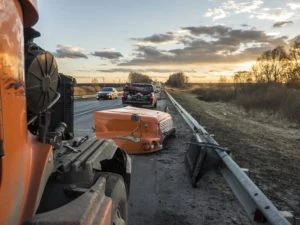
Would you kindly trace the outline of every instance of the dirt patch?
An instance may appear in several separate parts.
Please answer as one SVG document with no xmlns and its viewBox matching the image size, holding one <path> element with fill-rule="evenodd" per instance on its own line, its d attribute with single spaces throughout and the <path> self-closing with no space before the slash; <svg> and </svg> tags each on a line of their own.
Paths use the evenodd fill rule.
<svg viewBox="0 0 300 225">
<path fill-rule="evenodd" d="M 196 96 L 190 94 L 185 92 L 173 91 L 172 96 L 203 125 L 211 133 L 215 135 L 215 138 L 222 146 L 227 147 L 232 151 L 234 160 L 242 167 L 250 168 L 250 177 L 262 190 L 271 201 L 281 210 L 293 211 L 296 216 L 300 216 L 300 154 L 300 130 L 298 125 L 287 121 L 280 120 L 275 116 L 262 113 L 246 112 L 232 104 L 219 102 L 211 103 L 198 100 Z"/>
</svg>

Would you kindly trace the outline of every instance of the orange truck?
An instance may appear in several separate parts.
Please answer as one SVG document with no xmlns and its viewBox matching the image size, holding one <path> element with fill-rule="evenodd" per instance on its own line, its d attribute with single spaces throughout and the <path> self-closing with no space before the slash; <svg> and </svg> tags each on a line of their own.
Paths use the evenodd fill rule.
<svg viewBox="0 0 300 225">
<path fill-rule="evenodd" d="M 72 99 L 73 85 L 73 79 L 59 74 L 55 60 L 52 54 L 37 46 L 32 40 L 40 34 L 31 28 L 38 20 L 38 13 L 35 0 L 0 0 L 0 7 L 0 160 L 0 225 L 7 225 L 49 225 L 64 225 L 68 224 L 97 225 L 127 224 L 127 198 L 129 190 L 131 167 L 129 156 L 111 140 L 83 137 L 73 138 L 73 103 Z"/>
<path fill-rule="evenodd" d="M 96 131 L 96 135 L 100 138 L 108 138 L 114 140 L 116 144 L 130 154 L 137 154 L 155 152 L 163 149 L 164 140 L 175 133 L 175 129 L 173 125 L 173 120 L 169 113 L 149 109 L 145 109 L 128 106 L 123 108 L 99 111 L 94 113 L 94 122 Z"/>
</svg>

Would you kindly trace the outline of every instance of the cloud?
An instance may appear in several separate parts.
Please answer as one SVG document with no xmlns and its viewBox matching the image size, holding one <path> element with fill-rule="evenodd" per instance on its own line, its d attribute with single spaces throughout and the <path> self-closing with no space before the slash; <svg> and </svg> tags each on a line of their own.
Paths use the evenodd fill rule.
<svg viewBox="0 0 300 225">
<path fill-rule="evenodd" d="M 118 60 L 124 56 L 119 52 L 115 51 L 115 49 L 104 49 L 100 51 L 96 51 L 92 53 L 90 53 L 94 56 L 99 57 L 104 59 L 117 60 Z"/>
<path fill-rule="evenodd" d="M 165 65 L 188 64 L 215 63 L 231 63 L 242 62 L 256 59 L 262 52 L 280 45 L 284 45 L 287 40 L 286 36 L 277 37 L 279 36 L 270 35 L 263 31 L 251 29 L 234 29 L 230 27 L 218 25 L 218 26 L 183 27 L 182 30 L 187 31 L 181 43 L 185 46 L 182 48 L 175 48 L 167 50 L 163 50 L 153 46 L 137 46 L 134 51 L 135 51 L 134 58 L 125 63 L 121 63 L 118 65 Z"/>
<path fill-rule="evenodd" d="M 275 28 L 278 28 L 283 27 L 289 24 L 293 24 L 293 21 L 279 21 L 281 22 L 277 22 L 273 24 L 274 29 Z"/>
<path fill-rule="evenodd" d="M 217 26 L 202 26 L 194 27 L 196 26 L 187 27 L 183 27 L 182 30 L 185 30 L 190 32 L 190 34 L 195 35 L 208 35 L 213 37 L 217 37 L 222 36 L 228 33 L 231 29 L 232 28 L 220 25 L 215 25 Z"/>
<path fill-rule="evenodd" d="M 232 0 L 230 0 L 222 3 L 220 7 L 216 7 L 211 9 L 208 9 L 204 15 L 206 17 L 210 17 L 214 20 L 218 20 L 227 17 L 232 14 L 249 13 L 259 8 L 263 3 L 263 1 L 261 0 L 257 0 L 245 2 L 241 2 L 239 3 Z"/>
<path fill-rule="evenodd" d="M 115 72 L 122 73 L 126 73 L 135 72 L 135 71 L 134 69 L 124 68 L 113 68 L 111 69 L 100 69 L 96 70 L 97 72 L 110 73 L 117 73 Z"/>
<path fill-rule="evenodd" d="M 297 35 L 297 36 L 291 39 L 290 42 L 291 43 L 296 43 L 294 42 L 299 43 L 300 43 L 300 35 Z"/>
<path fill-rule="evenodd" d="M 152 45 L 167 44 L 177 42 L 179 38 L 174 33 L 170 32 L 169 32 L 165 34 L 154 34 L 150 36 L 142 38 L 132 38 L 132 40 L 137 41 L 135 42 L 139 45 Z"/>
<path fill-rule="evenodd" d="M 274 44 L 275 41 L 277 45 L 278 44 L 283 44 L 282 40 L 286 38 L 278 40 L 275 36 L 269 35 L 265 32 L 260 30 L 248 29 L 233 29 L 230 27 L 219 25 L 215 26 L 208 26 L 188 27 L 184 27 L 181 29 L 187 30 L 193 35 L 198 36 L 205 35 L 211 38 L 210 43 L 216 45 L 236 46 L 242 43 L 248 43 L 248 42 L 252 43 L 265 42 Z M 185 44 L 190 46 L 197 45 L 201 43 L 204 45 L 208 43 L 200 38 L 197 39 L 185 40 Z"/>
<path fill-rule="evenodd" d="M 205 17 L 212 17 L 212 18 L 214 21 L 220 19 L 222 19 L 228 16 L 228 13 L 221 8 L 214 8 L 212 9 L 208 9 L 206 13 L 205 12 Z"/>
<path fill-rule="evenodd" d="M 71 46 L 69 45 L 62 45 L 58 44 L 57 47 L 56 52 L 55 50 L 54 55 L 58 58 L 70 58 L 74 59 L 75 58 L 83 58 L 87 59 L 88 58 L 87 55 L 84 54 L 80 48 Z"/>
<path fill-rule="evenodd" d="M 250 18 L 254 18 L 262 20 L 281 21 L 289 20 L 296 15 L 296 11 L 300 8 L 300 3 L 287 3 L 284 8 L 272 8 L 262 7 L 265 1 L 260 0 L 246 1 L 242 2 L 238 2 L 234 0 L 228 0 L 223 2 L 220 6 L 213 8 L 207 10 L 203 16 L 210 17 L 214 20 L 222 19 L 230 16 L 236 14 L 240 14 L 242 13 L 249 14 Z"/>
<path fill-rule="evenodd" d="M 287 5 L 290 9 L 295 10 L 300 9 L 300 3 L 287 3 Z"/>
<path fill-rule="evenodd" d="M 128 73 L 132 72 L 149 73 L 149 72 L 156 73 L 169 73 L 180 72 L 193 73 L 197 71 L 193 70 L 186 70 L 168 69 L 150 68 L 145 69 L 135 68 L 114 68 L 110 69 L 102 69 L 96 70 L 97 72 L 110 73 Z"/>
<path fill-rule="evenodd" d="M 251 17 L 263 20 L 279 21 L 283 21 L 291 19 L 295 14 L 295 12 L 287 9 L 279 8 L 263 8 L 262 10 L 258 11 L 252 13 Z"/>
<path fill-rule="evenodd" d="M 227 10 L 233 10 L 236 14 L 248 12 L 252 12 L 252 11 L 257 9 L 261 7 L 261 6 L 264 2 L 262 0 L 258 0 L 243 2 L 238 3 L 232 0 L 228 1 L 223 3 L 223 7 Z"/>
<path fill-rule="evenodd" d="M 151 46 L 137 46 L 135 50 L 136 52 L 135 56 L 142 58 L 148 57 L 146 58 L 151 59 L 151 58 L 155 59 L 160 58 L 171 57 L 172 53 L 168 52 L 170 51 L 163 50 L 159 50 L 155 47 Z"/>
</svg>

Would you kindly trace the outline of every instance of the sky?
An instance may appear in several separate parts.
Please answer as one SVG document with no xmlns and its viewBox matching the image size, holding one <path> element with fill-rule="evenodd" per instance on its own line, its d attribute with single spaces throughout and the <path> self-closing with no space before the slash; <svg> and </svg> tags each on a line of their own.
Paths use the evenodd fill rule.
<svg viewBox="0 0 300 225">
<path fill-rule="evenodd" d="M 250 69 L 256 59 L 262 52 L 273 48 L 279 45 L 286 45 L 299 37 L 300 25 L 300 0 L 199 0 L 154 0 L 150 1 L 134 0 L 127 1 L 121 0 L 38 0 L 38 5 L 40 17 L 34 28 L 41 32 L 41 36 L 35 40 L 41 47 L 55 55 L 60 72 L 76 77 L 79 82 L 90 82 L 94 77 L 100 82 L 126 82 L 130 72 L 138 72 L 149 75 L 152 79 L 165 81 L 171 73 L 182 72 L 189 77 L 191 82 L 217 81 L 222 76 L 230 76 L 238 71 Z"/>
</svg>

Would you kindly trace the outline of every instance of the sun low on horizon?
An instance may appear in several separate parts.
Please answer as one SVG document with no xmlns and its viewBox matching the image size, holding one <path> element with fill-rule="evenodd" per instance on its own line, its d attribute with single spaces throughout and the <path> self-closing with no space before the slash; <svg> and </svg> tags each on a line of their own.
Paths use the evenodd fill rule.
<svg viewBox="0 0 300 225">
<path fill-rule="evenodd" d="M 39 21 L 34 28 L 40 32 L 42 36 L 35 40 L 42 48 L 53 53 L 56 57 L 60 72 L 76 77 L 79 82 L 89 82 L 95 78 L 100 82 L 126 82 L 130 72 L 138 72 L 148 75 L 154 80 L 165 81 L 171 73 L 182 72 L 189 77 L 189 82 L 214 82 L 221 76 L 230 77 L 236 72 L 250 69 L 257 59 L 264 51 L 269 50 L 281 45 L 288 45 L 293 41 L 299 39 L 300 2 L 296 0 L 288 0 L 284 2 L 277 0 L 272 1 L 266 0 L 217 0 L 197 1 L 191 0 L 183 1 L 175 0 L 153 1 L 142 1 L 134 0 L 125 2 L 120 0 L 104 1 L 90 0 L 85 2 L 77 0 L 70 1 L 64 0 L 57 1 L 43 0 L 38 0 L 40 15 Z"/>
</svg>

